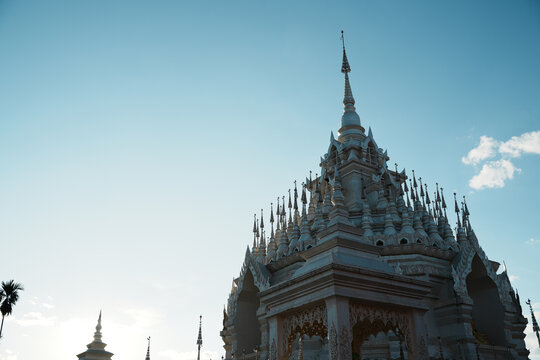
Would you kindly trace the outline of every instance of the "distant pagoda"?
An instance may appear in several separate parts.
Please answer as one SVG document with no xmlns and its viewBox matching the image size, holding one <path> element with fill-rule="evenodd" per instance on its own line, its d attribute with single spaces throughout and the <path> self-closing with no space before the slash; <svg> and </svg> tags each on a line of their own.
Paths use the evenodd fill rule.
<svg viewBox="0 0 540 360">
<path fill-rule="evenodd" d="M 102 329 L 101 322 L 102 315 L 100 310 L 98 321 L 94 335 L 94 339 L 91 343 L 87 345 L 87 350 L 84 352 L 78 355 L 79 360 L 111 360 L 113 353 L 109 352 L 105 350 L 106 344 L 102 341 L 102 337 L 101 330 Z"/>
</svg>

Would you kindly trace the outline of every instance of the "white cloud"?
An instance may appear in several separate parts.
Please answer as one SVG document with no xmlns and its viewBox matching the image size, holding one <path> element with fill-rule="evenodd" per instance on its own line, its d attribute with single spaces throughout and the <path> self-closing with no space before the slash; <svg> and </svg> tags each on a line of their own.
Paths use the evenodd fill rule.
<svg viewBox="0 0 540 360">
<path fill-rule="evenodd" d="M 44 316 L 41 312 L 28 312 L 20 318 L 13 317 L 11 320 L 15 322 L 17 325 L 26 327 L 27 326 L 54 326 L 56 317 L 53 316 L 49 317 Z"/>
<path fill-rule="evenodd" d="M 509 140 L 505 142 L 500 144 L 499 148 L 499 152 L 504 155 L 508 155 L 512 157 L 518 157 L 525 153 L 540 154 L 540 131 L 531 132 L 525 133 L 519 136 L 514 136 Z"/>
<path fill-rule="evenodd" d="M 470 187 L 477 190 L 481 190 L 487 188 L 500 188 L 505 186 L 505 180 L 513 178 L 516 172 L 520 173 L 522 169 L 516 168 L 509 160 L 503 159 L 496 161 L 491 161 L 483 165 L 481 171 L 476 175 L 470 179 L 469 184 Z"/>
<path fill-rule="evenodd" d="M 18 359 L 17 355 L 11 350 L 7 349 L 0 353 L 0 360 L 16 360 Z"/>
<path fill-rule="evenodd" d="M 531 245 L 535 245 L 540 244 L 540 239 L 537 239 L 531 238 L 525 242 L 527 244 L 533 246 Z"/>
<path fill-rule="evenodd" d="M 172 360 L 197 360 L 197 351 L 183 352 L 179 352 L 172 349 L 162 350 L 158 354 L 162 357 Z M 207 360 L 211 359 L 218 360 L 220 359 L 218 351 L 207 350 L 203 350 L 205 351 L 201 351 L 201 360 Z"/>
<path fill-rule="evenodd" d="M 519 280 L 519 276 L 515 275 L 509 275 L 509 280 L 512 282 Z"/>
<path fill-rule="evenodd" d="M 505 142 L 499 141 L 493 138 L 484 135 L 480 137 L 480 142 L 478 146 L 469 151 L 467 155 L 461 159 L 464 164 L 471 165 L 478 165 L 483 164 L 479 172 L 469 180 L 469 186 L 475 190 L 479 190 L 489 188 L 501 188 L 505 186 L 505 181 L 513 178 L 514 174 L 522 171 L 511 162 L 510 158 L 517 158 L 525 154 L 540 154 L 540 131 L 532 131 L 511 138 Z M 499 159 L 495 160 L 485 161 L 496 156 L 499 155 Z"/>
<path fill-rule="evenodd" d="M 462 157 L 462 163 L 470 165 L 476 165 L 482 161 L 492 157 L 496 155 L 497 151 L 497 147 L 499 146 L 499 142 L 493 138 L 486 136 L 481 136 L 479 145 L 471 150 L 469 152 L 466 157 Z"/>
<path fill-rule="evenodd" d="M 50 309 L 54 308 L 54 305 L 41 301 L 38 297 L 34 297 L 33 299 L 27 301 L 31 304 L 35 306 L 41 307 L 46 309 Z"/>
</svg>

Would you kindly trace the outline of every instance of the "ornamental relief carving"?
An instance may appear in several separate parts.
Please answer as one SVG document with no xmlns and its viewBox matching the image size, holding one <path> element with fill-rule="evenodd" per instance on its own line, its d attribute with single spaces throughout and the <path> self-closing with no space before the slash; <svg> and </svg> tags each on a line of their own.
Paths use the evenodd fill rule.
<svg viewBox="0 0 540 360">
<path fill-rule="evenodd" d="M 430 265 L 424 264 L 412 264 L 414 265 L 400 264 L 398 263 L 401 274 L 405 275 L 409 275 L 430 274 L 435 275 L 443 277 L 450 277 L 451 273 L 446 269 Z M 397 266 L 395 267 L 397 273 L 398 271 Z"/>
<path fill-rule="evenodd" d="M 246 273 L 249 268 L 253 276 L 255 285 L 260 291 L 267 289 L 270 285 L 269 279 L 261 270 L 258 263 L 254 259 L 252 255 L 248 250 L 246 253 L 245 259 L 239 276 L 241 280 L 238 290 L 240 290 L 243 284 L 243 280 Z"/>
<path fill-rule="evenodd" d="M 506 274 L 506 271 L 496 276 L 497 276 L 500 292 L 505 295 L 503 298 L 505 301 L 511 303 L 512 299 L 510 293 L 513 292 L 507 273 Z"/>
<path fill-rule="evenodd" d="M 347 360 L 352 359 L 352 355 L 351 353 L 352 349 L 351 344 L 351 339 L 349 335 L 349 331 L 347 327 L 343 326 L 341 331 L 341 335 L 339 341 L 339 348 L 340 356 L 341 360 Z"/>
<path fill-rule="evenodd" d="M 419 360 L 428 360 L 429 358 L 428 350 L 424 336 L 422 336 L 419 341 L 418 344 L 418 356 Z"/>
<path fill-rule="evenodd" d="M 458 295 L 463 297 L 468 295 L 466 280 L 467 275 L 470 273 L 473 259 L 476 253 L 470 244 L 467 241 L 461 248 L 461 252 L 460 257 L 457 263 L 452 266 L 452 274 L 454 281 L 454 289 Z"/>
<path fill-rule="evenodd" d="M 461 252 L 459 260 L 452 265 L 452 275 L 454 282 L 454 289 L 459 296 L 468 296 L 468 293 L 466 281 L 467 276 L 470 274 L 474 257 L 477 254 L 484 266 L 490 279 L 496 284 L 501 302 L 511 303 L 512 301 L 509 290 L 502 278 L 495 273 L 489 260 L 485 253 L 479 244 L 477 239 L 474 233 L 469 237 L 470 241 L 464 243 L 461 247 Z"/>
<path fill-rule="evenodd" d="M 358 323 L 367 321 L 370 323 L 377 323 L 382 324 L 385 331 L 391 329 L 395 330 L 397 327 L 403 335 L 406 343 L 407 349 L 414 351 L 412 333 L 413 330 L 410 313 L 404 311 L 394 310 L 385 307 L 351 303 L 349 307 L 350 319 L 351 328 L 353 327 Z"/>
<path fill-rule="evenodd" d="M 269 360 L 277 360 L 277 356 L 276 341 L 277 340 L 273 339 L 272 342 L 270 349 Z"/>
<path fill-rule="evenodd" d="M 337 337 L 337 333 L 334 324 L 332 323 L 329 334 L 329 350 L 330 360 L 337 360 L 337 355 L 338 351 L 337 346 L 338 348 Z"/>
<path fill-rule="evenodd" d="M 290 315 L 282 323 L 282 337 L 283 351 L 289 354 L 292 348 L 292 344 L 296 338 L 297 334 L 304 335 L 313 336 L 317 335 L 324 339 L 327 335 L 327 312 L 325 304 L 321 304 L 298 312 Z"/>
<path fill-rule="evenodd" d="M 243 288 L 244 282 L 244 278 L 248 270 L 251 272 L 254 280 L 254 284 L 260 292 L 270 287 L 270 283 L 268 274 L 264 274 L 259 264 L 254 259 L 248 248 L 246 252 L 244 262 L 241 269 L 238 282 L 233 281 L 233 285 L 229 297 L 227 305 L 227 312 L 230 319 L 235 317 L 237 310 L 237 303 L 238 297 Z"/>
</svg>

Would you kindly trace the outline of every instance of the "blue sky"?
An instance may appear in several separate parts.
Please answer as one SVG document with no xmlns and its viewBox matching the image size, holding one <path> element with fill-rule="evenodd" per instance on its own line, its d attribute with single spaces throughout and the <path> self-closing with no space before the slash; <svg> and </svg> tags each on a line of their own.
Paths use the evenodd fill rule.
<svg viewBox="0 0 540 360">
<path fill-rule="evenodd" d="M 1 280 L 15 278 L 27 287 L 5 328 L 0 359 L 73 358 L 90 342 L 99 310 L 103 309 L 103 338 L 118 359 L 144 357 L 147 335 L 152 335 L 154 360 L 194 360 L 198 315 L 203 314 L 204 360 L 221 356 L 221 312 L 250 240 L 252 216 L 313 170 L 327 148 L 330 131 L 337 131 L 342 110 L 343 83 L 339 31 L 345 29 L 354 97 L 364 126 L 371 126 L 377 142 L 401 168 L 413 169 L 431 185 L 438 181 L 448 193 L 467 194 L 472 224 L 488 257 L 505 263 L 524 301 L 529 296 L 540 311 L 540 274 L 536 266 L 540 251 L 539 207 L 540 131 L 540 4 L 536 1 L 456 1 L 452 2 L 408 1 L 305 2 L 253 1 L 0 1 L 0 237 L 2 241 Z M 540 353 L 531 336 L 527 339 L 536 360 Z"/>
</svg>

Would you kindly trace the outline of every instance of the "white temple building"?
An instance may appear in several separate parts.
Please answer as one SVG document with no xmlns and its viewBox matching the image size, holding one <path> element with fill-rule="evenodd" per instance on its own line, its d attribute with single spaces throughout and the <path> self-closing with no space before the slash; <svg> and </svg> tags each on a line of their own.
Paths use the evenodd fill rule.
<svg viewBox="0 0 540 360">
<path fill-rule="evenodd" d="M 469 210 L 465 201 L 458 201 L 455 194 L 451 203 L 457 216 L 456 227 L 450 224 L 449 208 L 442 186 L 429 187 L 413 173 L 388 169 L 389 156 L 376 142 L 371 128 L 366 132 L 357 113 L 349 79 L 350 68 L 344 46 L 342 68 L 345 78 L 344 110 L 337 139 L 331 134 L 327 152 L 321 157 L 319 174 L 309 175 L 299 188 L 295 182 L 293 190 L 270 206 L 269 223 L 265 223 L 262 213 L 255 221 L 253 246 L 247 249 L 240 275 L 234 279 L 224 314 L 222 336 L 227 359 L 329 359 L 333 360 L 368 359 L 529 359 L 524 343 L 526 320 L 523 316 L 518 295 L 511 286 L 506 270 L 497 273 L 500 264 L 489 259 L 482 249 L 471 224 Z"/>
</svg>

